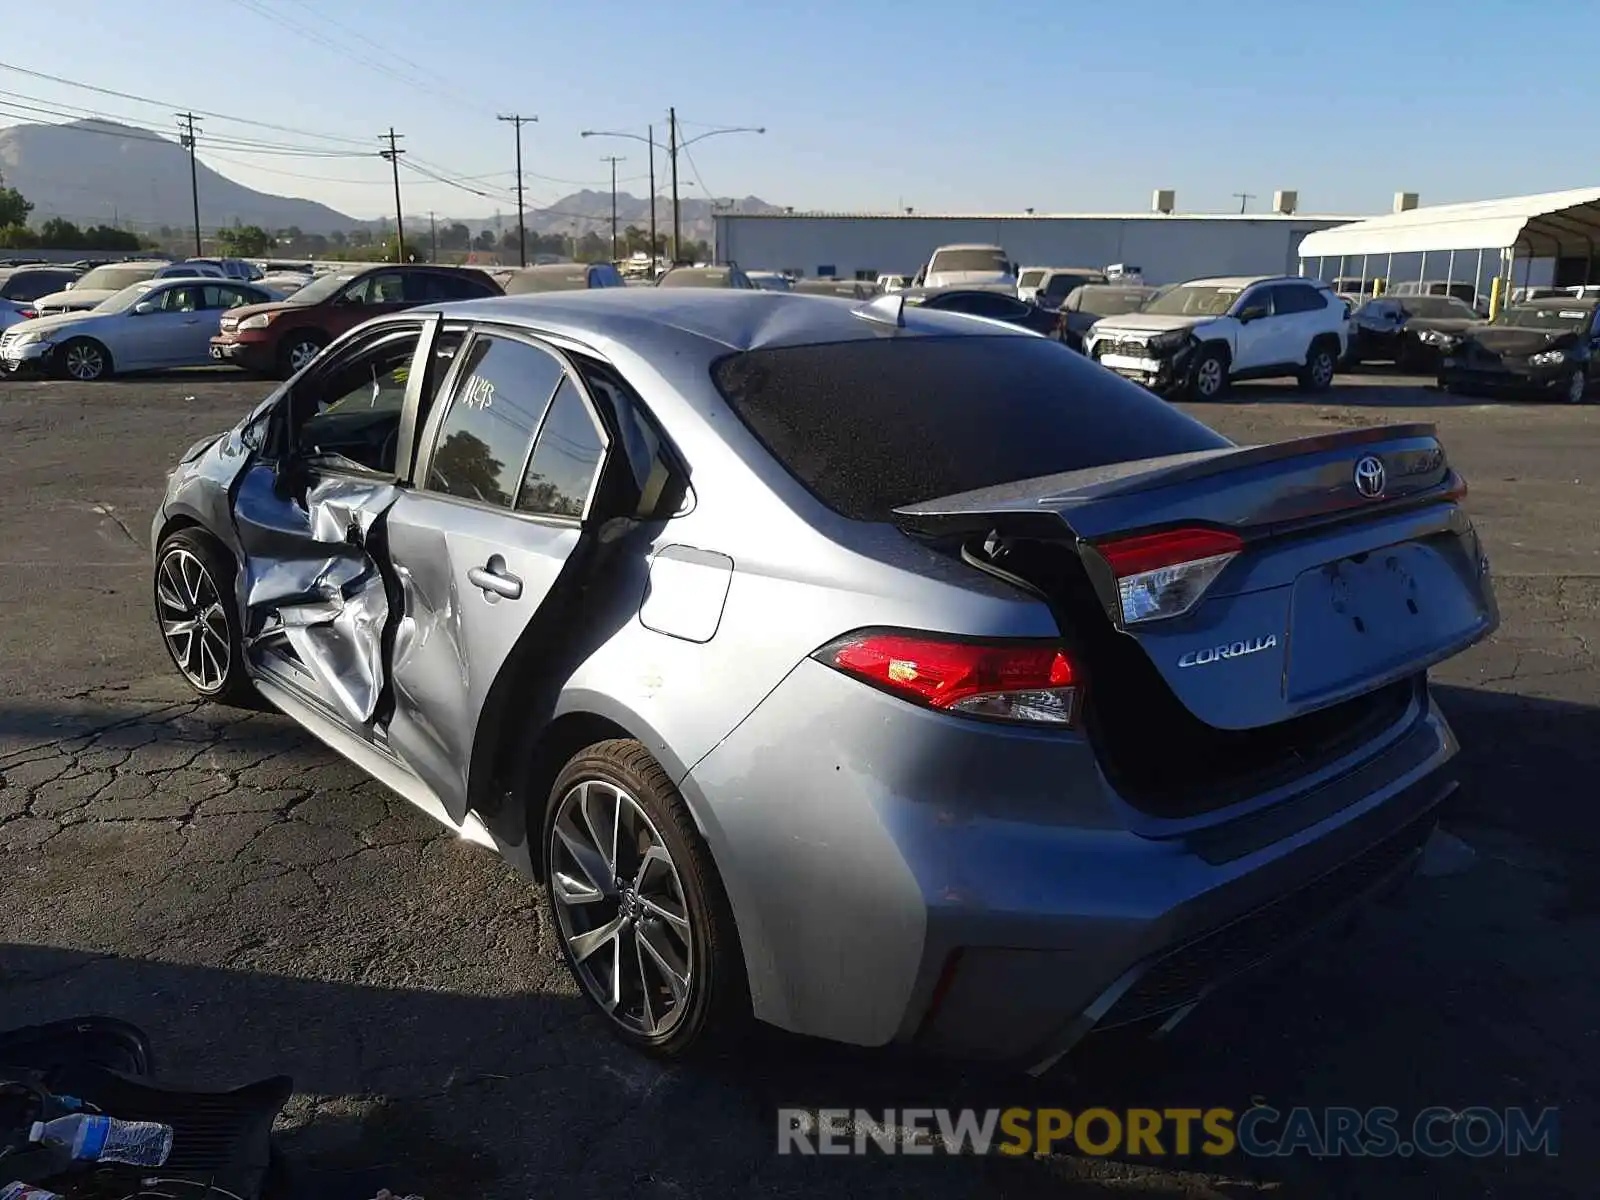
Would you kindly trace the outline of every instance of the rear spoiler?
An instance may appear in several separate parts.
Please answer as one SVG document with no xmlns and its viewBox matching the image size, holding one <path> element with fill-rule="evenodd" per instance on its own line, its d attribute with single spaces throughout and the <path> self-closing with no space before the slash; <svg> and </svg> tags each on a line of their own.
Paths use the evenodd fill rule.
<svg viewBox="0 0 1600 1200">
<path fill-rule="evenodd" d="M 988 531 L 1003 517 L 1006 527 L 1020 534 L 1061 535 L 1063 523 L 1084 540 L 1182 521 L 1241 529 L 1297 523 L 1359 507 L 1372 508 L 1435 492 L 1446 494 L 1459 485 L 1432 423 L 1409 423 L 1336 432 L 1265 445 L 1219 449 L 1110 464 L 1019 481 L 899 507 L 893 514 L 903 527 L 931 534 Z M 1349 466 L 1369 448 L 1383 461 L 1391 482 L 1379 502 L 1356 494 Z"/>
</svg>

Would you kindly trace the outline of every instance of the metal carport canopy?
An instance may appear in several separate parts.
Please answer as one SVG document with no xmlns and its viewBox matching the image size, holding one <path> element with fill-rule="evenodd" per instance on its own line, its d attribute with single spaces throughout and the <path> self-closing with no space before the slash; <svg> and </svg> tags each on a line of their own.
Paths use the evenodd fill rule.
<svg viewBox="0 0 1600 1200">
<path fill-rule="evenodd" d="M 1600 187 L 1493 200 L 1424 207 L 1309 233 L 1300 243 L 1298 256 L 1303 259 L 1518 247 L 1536 257 L 1584 256 L 1592 254 L 1600 238 Z"/>
</svg>

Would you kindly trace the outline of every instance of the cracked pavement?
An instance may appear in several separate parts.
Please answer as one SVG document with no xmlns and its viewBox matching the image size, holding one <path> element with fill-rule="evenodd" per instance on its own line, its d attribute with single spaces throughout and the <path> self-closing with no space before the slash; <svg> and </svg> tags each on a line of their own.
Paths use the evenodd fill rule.
<svg viewBox="0 0 1600 1200">
<path fill-rule="evenodd" d="M 1290 437 L 1368 421 L 1435 420 L 1471 483 L 1505 615 L 1500 634 L 1436 674 L 1439 695 L 1463 742 L 1460 790 L 1424 872 L 1343 940 L 1317 947 L 1203 1007 L 1168 1045 L 1036 1081 L 765 1035 L 736 1060 L 667 1068 L 621 1050 L 583 1007 L 555 954 L 540 897 L 486 851 L 459 841 L 277 715 L 194 703 L 167 668 L 149 614 L 145 525 L 167 465 L 197 437 L 226 425 L 263 391 L 226 373 L 198 372 L 159 380 L 84 386 L 0 381 L 0 662 L 0 1026 L 103 1010 L 140 1023 L 153 1035 L 160 1077 L 218 1088 L 283 1071 L 298 1088 L 281 1124 L 283 1146 L 313 1195 L 363 1200 L 382 1186 L 439 1197 L 522 1197 L 557 1188 L 572 1196 L 1238 1196 L 1593 1195 L 1600 903 L 1600 528 L 1600 408 L 1463 404 L 1364 377 L 1312 402 L 1274 386 L 1240 388 L 1231 402 L 1191 410 L 1242 442 Z M 1558 1159 L 1188 1161 L 1174 1169 L 1066 1155 L 1037 1161 L 776 1157 L 776 1106 L 1247 1105 L 1256 1096 L 1276 1104 L 1562 1106 Z"/>
</svg>

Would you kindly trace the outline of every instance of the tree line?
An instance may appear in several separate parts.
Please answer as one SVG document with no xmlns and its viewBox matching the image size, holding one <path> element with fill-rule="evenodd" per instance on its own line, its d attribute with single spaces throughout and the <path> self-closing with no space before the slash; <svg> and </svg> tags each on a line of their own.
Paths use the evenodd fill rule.
<svg viewBox="0 0 1600 1200">
<path fill-rule="evenodd" d="M 0 187 L 0 249 L 27 249 L 137 251 L 147 245 L 135 234 L 115 227 L 99 224 L 83 228 L 72 222 L 58 217 L 45 220 L 36 230 L 29 226 L 28 219 L 35 206 L 13 187 Z"/>
</svg>

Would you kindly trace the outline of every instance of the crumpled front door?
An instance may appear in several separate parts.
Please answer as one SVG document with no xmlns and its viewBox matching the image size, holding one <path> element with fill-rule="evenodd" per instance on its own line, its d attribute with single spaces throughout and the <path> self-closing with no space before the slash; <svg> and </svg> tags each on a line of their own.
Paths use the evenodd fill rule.
<svg viewBox="0 0 1600 1200">
<path fill-rule="evenodd" d="M 303 506 L 277 489 L 273 470 L 259 465 L 248 471 L 234 503 L 235 521 L 247 554 L 240 581 L 240 601 L 246 615 L 246 648 L 257 666 L 271 671 L 276 656 L 280 664 L 295 667 L 324 702 L 353 727 L 367 726 L 374 718 L 386 682 L 382 641 L 390 613 L 388 591 L 382 571 L 369 547 L 369 537 L 401 492 L 393 483 L 340 476 L 323 477 L 308 488 Z"/>
</svg>

